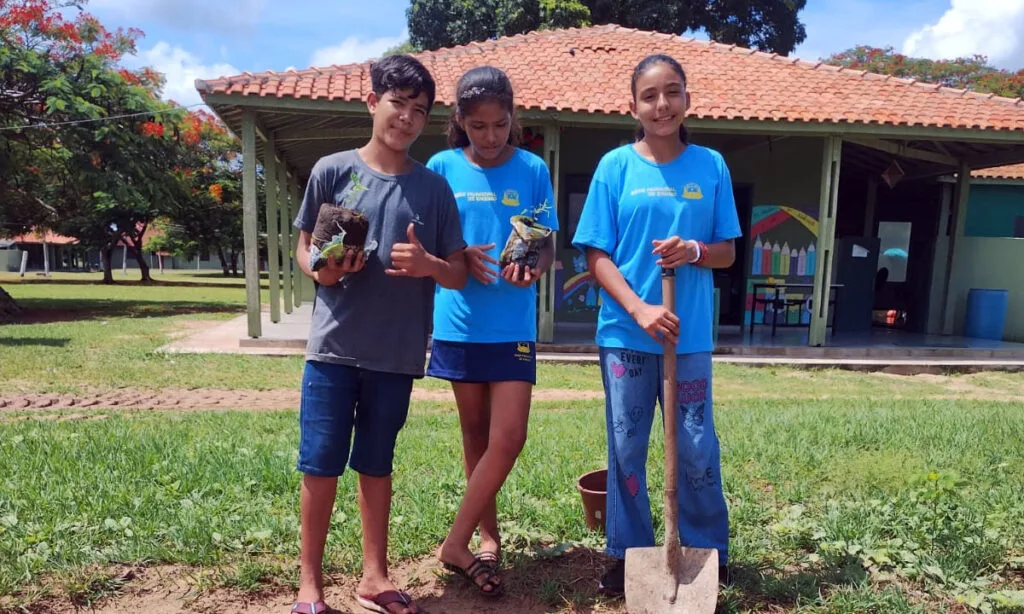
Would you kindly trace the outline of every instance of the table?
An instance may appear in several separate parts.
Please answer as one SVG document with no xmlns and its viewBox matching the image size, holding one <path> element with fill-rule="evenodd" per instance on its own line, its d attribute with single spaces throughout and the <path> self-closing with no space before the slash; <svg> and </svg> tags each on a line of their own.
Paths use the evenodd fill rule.
<svg viewBox="0 0 1024 614">
<path fill-rule="evenodd" d="M 777 327 L 801 327 L 806 325 L 799 321 L 793 325 L 788 322 L 789 309 L 803 304 L 805 299 L 798 300 L 785 299 L 780 296 L 782 292 L 789 289 L 796 290 L 813 290 L 815 285 L 806 283 L 754 283 L 752 289 L 753 297 L 749 330 L 752 335 L 755 322 L 755 315 L 758 305 L 773 306 L 772 323 L 772 337 L 775 336 Z M 837 301 L 836 294 L 843 288 L 843 284 L 830 284 L 829 309 L 834 314 L 837 308 Z M 760 296 L 760 289 L 774 289 L 774 296 L 769 298 Z M 784 313 L 782 325 L 778 323 L 779 318 L 777 314 L 780 310 Z"/>
</svg>

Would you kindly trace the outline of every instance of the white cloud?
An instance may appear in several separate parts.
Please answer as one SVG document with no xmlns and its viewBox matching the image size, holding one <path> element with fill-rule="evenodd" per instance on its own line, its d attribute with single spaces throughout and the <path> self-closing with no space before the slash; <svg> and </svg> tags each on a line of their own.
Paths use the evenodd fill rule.
<svg viewBox="0 0 1024 614">
<path fill-rule="evenodd" d="M 1024 0 L 951 0 L 951 6 L 934 24 L 926 26 L 910 35 L 903 44 L 903 52 L 908 55 L 938 59 L 951 59 L 979 54 L 987 56 L 990 62 L 999 67 L 1016 70 L 1024 67 Z"/>
<path fill-rule="evenodd" d="M 311 66 L 321 67 L 335 64 L 339 65 L 362 62 L 368 59 L 379 57 L 383 52 L 404 42 L 408 39 L 408 33 L 406 29 L 400 35 L 393 37 L 382 37 L 374 39 L 367 39 L 357 36 L 349 36 L 342 40 L 339 44 L 318 49 L 313 53 L 310 60 Z"/>
<path fill-rule="evenodd" d="M 238 69 L 227 63 L 203 64 L 200 58 L 180 47 L 161 41 L 150 49 L 125 58 L 124 65 L 135 68 L 146 66 L 151 67 L 164 75 L 166 81 L 163 93 L 164 100 L 173 100 L 183 106 L 202 102 L 194 83 L 196 79 L 208 79 L 241 73 Z"/>
</svg>

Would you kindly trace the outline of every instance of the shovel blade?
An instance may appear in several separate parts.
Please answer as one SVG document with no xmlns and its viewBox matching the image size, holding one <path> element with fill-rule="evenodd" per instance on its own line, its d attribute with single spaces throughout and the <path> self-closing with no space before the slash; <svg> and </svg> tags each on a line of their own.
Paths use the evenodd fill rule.
<svg viewBox="0 0 1024 614">
<path fill-rule="evenodd" d="M 625 594 L 626 608 L 629 614 L 714 614 L 718 598 L 718 554 L 716 549 L 702 549 L 682 547 L 678 553 L 678 574 L 670 570 L 664 547 L 627 548 L 625 560 Z"/>
</svg>

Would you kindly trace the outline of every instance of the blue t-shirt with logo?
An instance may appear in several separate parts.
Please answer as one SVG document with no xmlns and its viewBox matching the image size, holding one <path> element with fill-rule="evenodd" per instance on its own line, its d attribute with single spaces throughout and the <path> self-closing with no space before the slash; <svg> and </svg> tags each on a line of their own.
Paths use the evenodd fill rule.
<svg viewBox="0 0 1024 614">
<path fill-rule="evenodd" d="M 601 160 L 594 174 L 573 241 L 574 246 L 582 250 L 592 247 L 608 253 L 632 289 L 648 304 L 662 305 L 661 271 L 652 241 L 677 236 L 710 244 L 740 237 L 741 233 L 729 170 L 719 152 L 691 144 L 673 161 L 661 165 L 647 160 L 629 144 L 608 152 Z M 680 354 L 712 351 L 713 274 L 711 269 L 687 264 L 676 268 L 676 312 L 680 319 L 680 334 L 677 349 Z M 659 354 L 664 349 L 609 295 L 602 289 L 596 341 L 599 346 L 630 349 Z"/>
<path fill-rule="evenodd" d="M 427 167 L 445 177 L 455 194 L 465 241 L 469 246 L 495 244 L 488 254 L 497 261 L 513 228 L 511 218 L 518 215 L 532 216 L 540 224 L 558 231 L 558 222 L 549 170 L 541 157 L 518 148 L 510 159 L 498 167 L 482 168 L 470 162 L 461 147 L 436 153 L 427 163 Z M 520 341 L 536 341 L 536 308 L 537 294 L 536 283 L 525 289 L 511 284 L 501 278 L 494 283 L 486 286 L 471 275 L 467 284 L 461 291 L 437 286 L 433 323 L 433 338 L 445 341 L 485 343 Z M 487 265 L 498 271 L 498 265 Z"/>
</svg>

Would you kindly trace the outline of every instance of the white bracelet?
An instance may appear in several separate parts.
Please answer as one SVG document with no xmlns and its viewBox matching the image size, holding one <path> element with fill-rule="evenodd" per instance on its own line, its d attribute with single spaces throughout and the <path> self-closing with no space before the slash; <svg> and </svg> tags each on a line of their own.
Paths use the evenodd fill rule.
<svg viewBox="0 0 1024 614">
<path fill-rule="evenodd" d="M 700 242 L 695 241 L 694 242 L 696 246 L 697 254 L 695 258 L 689 261 L 690 265 L 697 262 L 701 259 L 702 251 L 700 246 Z"/>
</svg>

